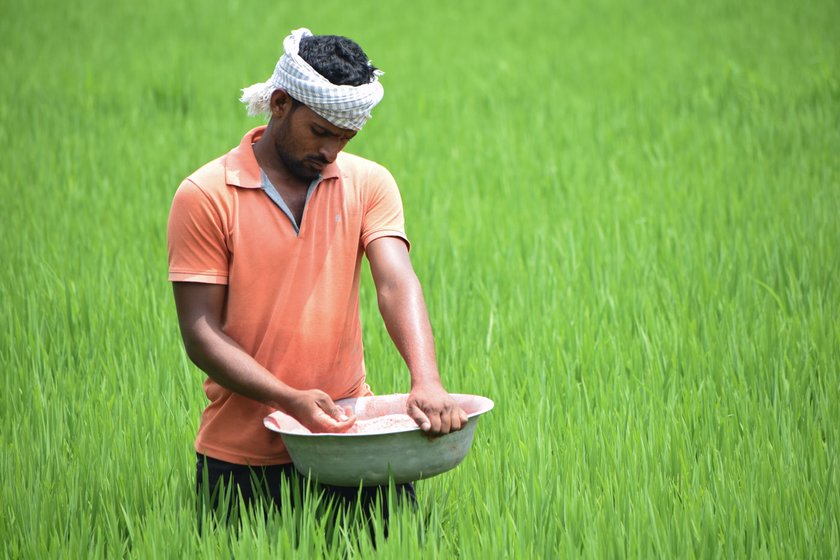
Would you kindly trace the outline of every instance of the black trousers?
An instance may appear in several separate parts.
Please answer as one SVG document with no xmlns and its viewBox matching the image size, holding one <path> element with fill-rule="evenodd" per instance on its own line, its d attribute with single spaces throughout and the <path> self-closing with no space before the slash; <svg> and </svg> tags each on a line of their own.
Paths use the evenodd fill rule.
<svg viewBox="0 0 840 560">
<path fill-rule="evenodd" d="M 231 503 L 237 504 L 239 492 L 246 506 L 251 506 L 262 497 L 272 506 L 280 510 L 282 498 L 281 485 L 284 480 L 289 488 L 289 494 L 305 500 L 313 491 L 323 496 L 324 501 L 332 501 L 337 506 L 351 510 L 358 505 L 368 515 L 372 514 L 377 504 L 381 503 L 383 519 L 388 519 L 388 488 L 379 486 L 356 488 L 338 487 L 310 482 L 296 472 L 292 464 L 253 467 L 226 462 L 197 453 L 197 464 L 196 489 L 199 497 L 209 497 L 211 507 L 217 512 L 226 501 L 229 512 Z M 412 508 L 416 508 L 416 497 L 413 484 L 396 484 L 396 503 L 401 506 L 407 504 Z M 293 508 L 295 499 L 289 506 Z"/>
</svg>

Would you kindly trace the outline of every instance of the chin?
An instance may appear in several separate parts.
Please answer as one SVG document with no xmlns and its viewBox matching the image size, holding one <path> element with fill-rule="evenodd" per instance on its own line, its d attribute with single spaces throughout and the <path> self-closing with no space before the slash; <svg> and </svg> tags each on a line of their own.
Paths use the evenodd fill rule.
<svg viewBox="0 0 840 560">
<path fill-rule="evenodd" d="M 316 179 L 320 175 L 320 171 L 314 171 L 310 169 L 301 169 L 299 170 L 292 170 L 293 174 L 300 179 L 305 181 L 310 182 Z"/>
<path fill-rule="evenodd" d="M 302 162 L 285 162 L 288 171 L 297 178 L 307 182 L 310 182 L 320 175 L 320 170 L 316 170 Z"/>
</svg>

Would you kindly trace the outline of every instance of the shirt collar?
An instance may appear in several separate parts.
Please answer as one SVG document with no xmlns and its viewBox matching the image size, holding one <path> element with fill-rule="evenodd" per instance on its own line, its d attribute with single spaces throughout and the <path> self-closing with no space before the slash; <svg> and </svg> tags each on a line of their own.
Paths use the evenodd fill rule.
<svg viewBox="0 0 840 560">
<path fill-rule="evenodd" d="M 241 140 L 240 144 L 226 155 L 224 163 L 226 184 L 243 188 L 262 188 L 260 169 L 253 152 L 252 144 L 260 139 L 266 129 L 265 125 L 249 130 Z M 340 170 L 336 162 L 332 162 L 324 167 L 321 173 L 321 180 L 340 177 Z"/>
</svg>

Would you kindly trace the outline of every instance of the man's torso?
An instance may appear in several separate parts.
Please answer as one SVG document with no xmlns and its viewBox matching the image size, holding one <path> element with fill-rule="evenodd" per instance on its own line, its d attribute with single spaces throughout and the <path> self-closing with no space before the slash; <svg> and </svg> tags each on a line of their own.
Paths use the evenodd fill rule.
<svg viewBox="0 0 840 560">
<path fill-rule="evenodd" d="M 298 389 L 319 388 L 335 399 L 368 393 L 363 358 L 358 296 L 361 261 L 365 243 L 381 235 L 395 235 L 404 238 L 401 207 L 395 183 L 381 166 L 348 154 L 340 154 L 336 167 L 327 170 L 300 213 L 300 231 L 296 233 L 292 223 L 259 186 L 259 172 L 243 141 L 239 148 L 197 170 L 181 186 L 174 202 L 170 226 L 170 280 L 209 282 L 228 285 L 223 330 L 262 365 L 287 384 Z M 195 447 L 199 452 L 234 463 L 269 464 L 290 461 L 278 437 L 264 429 L 260 420 L 271 411 L 267 406 L 224 389 L 208 378 L 204 389 L 211 402 L 205 410 Z"/>
</svg>

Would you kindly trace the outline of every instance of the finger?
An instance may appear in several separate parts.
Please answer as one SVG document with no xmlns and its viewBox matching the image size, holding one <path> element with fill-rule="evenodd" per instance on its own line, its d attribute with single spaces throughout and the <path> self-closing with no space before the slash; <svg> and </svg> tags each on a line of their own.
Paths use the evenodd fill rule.
<svg viewBox="0 0 840 560">
<path fill-rule="evenodd" d="M 423 431 L 429 431 L 432 425 L 427 415 L 416 405 L 412 403 L 409 406 L 407 411 L 409 415 L 417 424 Z"/>
<path fill-rule="evenodd" d="M 435 411 L 427 415 L 431 424 L 430 431 L 434 433 L 441 433 L 441 417 L 439 412 Z"/>
<path fill-rule="evenodd" d="M 457 407 L 449 412 L 450 420 L 451 431 L 455 431 L 459 430 L 463 427 L 463 423 L 460 416 L 459 411 Z"/>
<path fill-rule="evenodd" d="M 442 434 L 448 434 L 451 430 L 451 417 L 449 411 L 445 410 L 444 412 L 440 413 L 439 418 L 440 416 L 440 428 L 439 432 Z"/>
<path fill-rule="evenodd" d="M 334 403 L 328 395 L 324 394 L 322 398 L 317 401 L 318 406 L 328 415 L 333 419 L 339 422 L 345 422 L 349 418 L 341 407 Z"/>
<path fill-rule="evenodd" d="M 350 418 L 342 408 L 336 405 L 331 409 L 331 417 L 340 422 L 346 421 Z"/>
<path fill-rule="evenodd" d="M 332 420 L 332 425 L 330 429 L 333 432 L 345 432 L 351 428 L 356 421 L 356 417 L 350 417 L 343 421 L 338 421 Z"/>
<path fill-rule="evenodd" d="M 339 420 L 328 414 L 324 410 L 319 410 L 316 414 L 316 421 L 319 426 L 319 431 L 330 433 L 342 432 L 346 431 L 355 423 L 356 419 L 355 417 L 347 417 L 343 420 Z"/>
</svg>

